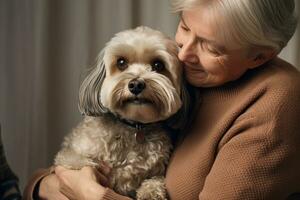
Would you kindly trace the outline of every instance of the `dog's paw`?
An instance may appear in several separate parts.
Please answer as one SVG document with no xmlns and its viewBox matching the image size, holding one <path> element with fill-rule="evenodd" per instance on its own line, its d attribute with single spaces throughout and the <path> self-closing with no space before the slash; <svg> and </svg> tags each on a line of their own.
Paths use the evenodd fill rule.
<svg viewBox="0 0 300 200">
<path fill-rule="evenodd" d="M 166 188 L 164 182 L 164 178 L 162 177 L 153 177 L 153 178 L 145 180 L 141 185 L 136 192 L 136 199 L 139 200 L 167 200 L 167 193 Z"/>
</svg>

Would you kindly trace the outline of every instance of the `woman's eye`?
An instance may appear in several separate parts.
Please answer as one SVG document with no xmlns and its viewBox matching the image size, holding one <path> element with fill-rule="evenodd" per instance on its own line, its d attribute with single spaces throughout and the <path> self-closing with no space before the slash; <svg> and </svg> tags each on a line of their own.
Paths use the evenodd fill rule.
<svg viewBox="0 0 300 200">
<path fill-rule="evenodd" d="M 126 59 L 123 57 L 121 57 L 117 59 L 117 63 L 116 64 L 118 68 L 118 69 L 123 70 L 127 68 L 128 67 L 128 63 Z"/>
<path fill-rule="evenodd" d="M 200 41 L 200 44 L 201 48 L 207 51 L 215 56 L 219 56 L 220 54 L 216 49 L 212 47 L 204 41 Z"/>
<path fill-rule="evenodd" d="M 214 48 L 210 47 L 207 45 L 207 49 L 210 53 L 215 55 L 216 56 L 220 55 L 220 53 L 216 50 Z"/>
<path fill-rule="evenodd" d="M 160 72 L 164 70 L 165 66 L 164 62 L 160 60 L 154 60 L 151 65 L 152 66 L 152 70 L 158 72 Z"/>
<path fill-rule="evenodd" d="M 182 29 L 185 31 L 189 31 L 189 29 L 183 25 L 180 26 L 181 28 Z"/>
</svg>

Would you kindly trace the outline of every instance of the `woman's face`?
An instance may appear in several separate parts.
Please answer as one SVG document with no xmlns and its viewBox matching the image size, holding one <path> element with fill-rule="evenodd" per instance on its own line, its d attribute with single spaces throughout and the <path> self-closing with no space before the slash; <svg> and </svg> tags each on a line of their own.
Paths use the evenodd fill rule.
<svg viewBox="0 0 300 200">
<path fill-rule="evenodd" d="M 202 87 L 208 87 L 217 86 L 236 79 L 240 77 L 247 69 L 252 68 L 258 65 L 257 61 L 258 60 L 250 57 L 247 50 L 232 44 L 228 45 L 217 36 L 216 32 L 216 28 L 220 31 L 226 27 L 214 27 L 207 19 L 208 14 L 206 10 L 199 7 L 199 9 L 186 11 L 182 11 L 181 20 L 178 27 L 175 39 L 179 46 L 181 47 L 178 56 L 180 60 L 184 63 L 185 74 L 189 83 L 195 86 Z"/>
</svg>

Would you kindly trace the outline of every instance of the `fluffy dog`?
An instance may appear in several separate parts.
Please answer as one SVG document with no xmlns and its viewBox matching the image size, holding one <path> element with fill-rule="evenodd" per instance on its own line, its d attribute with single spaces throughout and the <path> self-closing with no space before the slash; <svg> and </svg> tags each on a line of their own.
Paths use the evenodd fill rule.
<svg viewBox="0 0 300 200">
<path fill-rule="evenodd" d="M 99 55 L 96 66 L 85 79 L 81 85 L 79 97 L 79 108 L 85 116 L 83 120 L 64 140 L 62 150 L 56 155 L 55 164 L 74 169 L 79 169 L 85 166 L 92 166 L 97 167 L 100 162 L 106 162 L 112 169 L 109 179 L 111 187 L 118 193 L 140 199 L 166 199 L 167 195 L 164 183 L 164 176 L 172 148 L 172 143 L 166 127 L 173 128 L 183 122 L 188 109 L 188 96 L 183 83 L 182 68 L 177 56 L 178 50 L 176 43 L 160 32 L 146 27 L 139 27 L 132 30 L 126 30 L 115 35 L 106 45 Z"/>
</svg>

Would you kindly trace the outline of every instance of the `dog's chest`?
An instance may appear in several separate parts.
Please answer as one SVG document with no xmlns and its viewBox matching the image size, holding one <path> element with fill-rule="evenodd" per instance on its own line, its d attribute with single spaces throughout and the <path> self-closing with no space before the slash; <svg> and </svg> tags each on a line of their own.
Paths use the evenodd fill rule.
<svg viewBox="0 0 300 200">
<path fill-rule="evenodd" d="M 163 175 L 171 153 L 172 147 L 171 141 L 166 131 L 161 127 L 154 126 L 146 127 L 141 130 L 134 128 L 123 123 L 106 118 L 87 118 L 85 122 L 88 127 L 90 127 L 90 131 L 86 132 L 86 136 L 93 142 L 89 146 L 93 145 L 97 151 L 92 151 L 95 153 L 92 157 L 96 158 L 95 162 L 101 162 L 103 161 L 109 165 L 113 170 L 112 179 L 119 180 L 127 180 L 138 177 L 140 180 L 151 175 Z M 144 137 L 143 141 L 138 141 L 136 138 L 137 131 L 143 131 Z"/>
<path fill-rule="evenodd" d="M 128 195 L 131 191 L 135 191 L 141 184 L 143 180 L 156 176 L 163 176 L 172 150 L 172 144 L 167 132 L 160 126 L 156 126 L 146 127 L 141 130 L 136 129 L 121 122 L 115 121 L 110 118 L 100 117 L 95 118 L 86 118 L 84 124 L 85 132 L 78 130 L 78 136 L 82 137 L 81 139 L 77 139 L 77 141 L 88 141 L 88 145 L 80 145 L 83 146 L 89 146 L 89 155 L 94 158 L 96 163 L 104 161 L 106 163 L 111 167 L 111 171 L 109 181 L 109 185 L 116 191 L 121 194 Z M 136 137 L 137 131 L 143 131 L 144 139 L 140 142 Z"/>
<path fill-rule="evenodd" d="M 110 176 L 109 183 L 115 190 L 121 194 L 128 195 L 131 191 L 135 191 L 145 179 L 155 176 L 163 176 L 165 173 L 166 166 L 168 162 L 171 151 L 171 142 L 166 132 L 161 130 L 148 130 L 144 130 L 144 141 L 138 141 L 136 137 L 137 130 L 130 128 L 121 129 L 112 136 L 108 142 L 108 150 L 102 159 L 111 166 L 112 170 Z"/>
<path fill-rule="evenodd" d="M 144 129 L 140 130 L 129 127 L 121 127 L 107 140 L 107 148 L 106 155 L 103 155 L 103 160 L 109 163 L 113 168 L 118 167 L 124 166 L 130 164 L 146 162 L 151 159 L 155 162 L 159 162 L 164 160 L 163 158 L 168 156 L 170 152 L 171 148 L 171 143 L 169 138 L 166 132 L 161 129 L 156 130 L 154 129 Z"/>
<path fill-rule="evenodd" d="M 84 131 L 78 130 L 77 137 L 83 137 L 83 138 L 78 138 L 77 141 L 86 141 L 84 138 L 88 138 L 90 148 L 90 155 L 100 161 L 104 161 L 113 168 L 137 162 L 146 162 L 150 159 L 154 162 L 160 162 L 168 159 L 172 146 L 171 141 L 166 131 L 160 126 L 147 126 L 139 130 L 133 127 L 108 117 L 90 117 L 85 119 L 84 124 L 89 129 Z M 144 138 L 140 142 L 137 138 L 137 133 L 141 130 Z M 79 146 L 88 146 L 83 144 Z"/>
</svg>

